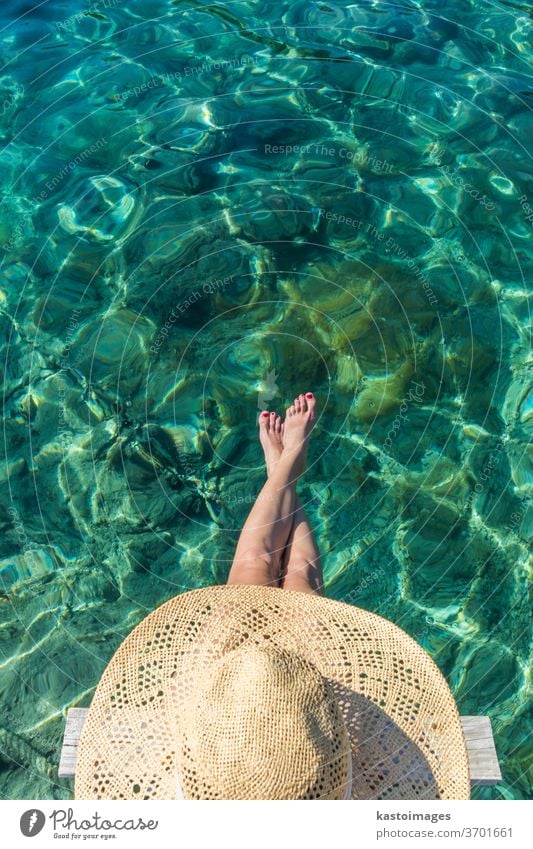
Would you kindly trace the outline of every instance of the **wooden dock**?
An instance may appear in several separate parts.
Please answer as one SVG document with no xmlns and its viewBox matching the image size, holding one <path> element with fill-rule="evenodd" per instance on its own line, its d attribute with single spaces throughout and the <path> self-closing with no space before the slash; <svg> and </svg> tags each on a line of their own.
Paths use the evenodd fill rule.
<svg viewBox="0 0 533 849">
<path fill-rule="evenodd" d="M 461 721 L 465 737 L 469 761 L 471 786 L 488 786 L 496 784 L 502 780 L 498 758 L 494 742 L 490 718 L 486 716 L 462 716 Z"/>
<path fill-rule="evenodd" d="M 486 716 L 463 716 L 461 721 L 466 740 L 469 762 L 471 786 L 486 786 L 493 785 L 501 781 L 501 773 L 492 733 L 490 718 Z M 88 712 L 88 708 L 70 708 L 68 711 L 58 774 L 60 778 L 73 778 L 75 775 L 78 746 L 83 726 Z"/>
<path fill-rule="evenodd" d="M 67 717 L 59 766 L 58 775 L 61 778 L 72 778 L 75 776 L 77 755 L 79 742 L 83 726 L 88 713 L 89 708 L 70 708 L 67 713 Z"/>
</svg>

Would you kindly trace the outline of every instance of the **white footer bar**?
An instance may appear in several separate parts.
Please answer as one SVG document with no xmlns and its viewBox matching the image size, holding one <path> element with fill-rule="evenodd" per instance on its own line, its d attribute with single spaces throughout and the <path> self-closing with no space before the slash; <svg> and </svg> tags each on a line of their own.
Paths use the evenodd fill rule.
<svg viewBox="0 0 533 849">
<path fill-rule="evenodd" d="M 531 818 L 530 803 L 518 801 L 414 802 L 380 802 L 352 801 L 347 804 L 316 802 L 170 802 L 16 801 L 2 801 L 2 844 L 11 847 L 28 847 L 28 837 L 35 836 L 34 848 L 76 844 L 88 846 L 147 847 L 198 849 L 230 846 L 234 849 L 292 849 L 324 849 L 335 846 L 358 847 L 385 847 L 430 849 L 440 847 L 522 847 L 529 845 L 527 815 Z"/>
</svg>

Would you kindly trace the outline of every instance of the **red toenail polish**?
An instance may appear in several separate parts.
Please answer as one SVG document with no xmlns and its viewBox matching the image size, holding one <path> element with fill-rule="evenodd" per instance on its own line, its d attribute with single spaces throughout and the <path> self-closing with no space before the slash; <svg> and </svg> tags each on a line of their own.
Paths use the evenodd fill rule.
<svg viewBox="0 0 533 849">
<path fill-rule="evenodd" d="M 306 396 L 307 398 L 311 398 L 313 397 L 312 393 L 307 393 Z"/>
<path fill-rule="evenodd" d="M 269 413 L 266 411 L 264 411 L 263 414 L 263 416 L 269 416 Z"/>
</svg>

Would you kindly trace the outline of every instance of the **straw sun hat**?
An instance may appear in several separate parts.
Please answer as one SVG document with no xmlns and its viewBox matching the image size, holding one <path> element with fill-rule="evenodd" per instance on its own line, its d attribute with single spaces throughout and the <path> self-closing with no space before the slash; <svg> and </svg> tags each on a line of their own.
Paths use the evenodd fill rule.
<svg viewBox="0 0 533 849">
<path fill-rule="evenodd" d="M 75 783 L 75 799 L 469 799 L 469 776 L 466 748 L 456 705 L 444 678 L 427 653 L 401 629 L 381 617 L 351 605 L 310 594 L 267 587 L 233 585 L 204 588 L 176 596 L 142 620 L 114 654 L 96 690 L 80 740 Z"/>
</svg>

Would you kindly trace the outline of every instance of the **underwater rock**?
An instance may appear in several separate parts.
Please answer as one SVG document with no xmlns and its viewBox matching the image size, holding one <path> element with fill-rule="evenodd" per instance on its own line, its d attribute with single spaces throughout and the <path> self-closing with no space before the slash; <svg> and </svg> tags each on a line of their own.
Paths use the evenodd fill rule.
<svg viewBox="0 0 533 849">
<path fill-rule="evenodd" d="M 523 425 L 531 428 L 533 423 L 533 387 L 528 389 L 520 405 L 520 420 Z"/>
<path fill-rule="evenodd" d="M 528 501 L 522 502 L 521 509 L 512 513 L 509 518 L 509 523 L 511 526 L 515 526 L 519 523 L 518 530 L 519 535 L 526 541 L 530 543 L 533 541 L 533 499 L 529 499 Z"/>
<path fill-rule="evenodd" d="M 4 391 L 4 398 L 8 397 L 18 388 L 22 388 L 26 381 L 25 376 L 30 370 L 32 362 L 35 368 L 35 358 L 39 366 L 41 359 L 38 353 L 33 355 L 27 345 L 23 344 L 23 335 L 18 324 L 4 311 L 0 316 L 0 346 L 2 350 L 2 358 L 0 366 L 0 374 Z"/>
<path fill-rule="evenodd" d="M 521 443 L 512 441 L 507 444 L 506 449 L 511 470 L 511 476 L 516 488 L 516 495 L 523 497 L 531 497 L 533 493 L 533 446 L 530 444 L 525 446 Z"/>
<path fill-rule="evenodd" d="M 0 578 L 3 588 L 13 589 L 29 581 L 34 581 L 53 574 L 58 566 L 53 554 L 53 550 L 40 549 L 32 546 L 23 553 L 0 561 Z"/>
<path fill-rule="evenodd" d="M 165 244 L 161 249 L 154 241 L 152 250 L 143 257 L 140 252 L 145 253 L 146 244 L 137 243 L 135 256 L 129 252 L 128 259 L 138 264 L 138 270 L 129 282 L 128 304 L 137 310 L 145 312 L 163 325 L 167 323 L 171 326 L 182 324 L 199 328 L 213 313 L 213 306 L 219 299 L 228 298 L 236 291 L 238 302 L 254 300 L 254 284 L 262 272 L 267 271 L 270 263 L 268 251 L 228 236 L 226 220 L 218 216 L 210 229 L 198 224 L 185 233 L 179 227 L 165 233 Z"/>
<path fill-rule="evenodd" d="M 70 234 L 83 236 L 91 241 L 106 242 L 124 239 L 133 229 L 141 214 L 141 210 L 136 203 L 135 188 L 126 186 L 124 182 L 114 177 L 107 176 L 89 177 L 87 183 L 80 183 L 76 198 L 72 198 L 72 203 L 62 203 L 57 210 L 58 221 L 61 228 Z"/>
<path fill-rule="evenodd" d="M 484 441 L 490 438 L 490 433 L 484 428 L 480 426 L 475 424 L 465 423 L 463 426 L 463 432 L 466 437 L 476 442 L 480 441 Z"/>
<path fill-rule="evenodd" d="M 105 313 L 82 327 L 73 338 L 70 348 L 70 360 L 73 366 L 80 370 L 89 382 L 96 384 L 106 390 L 113 389 L 126 397 L 134 393 L 142 380 L 146 367 L 146 353 L 156 328 L 148 318 L 128 309 L 117 309 Z"/>
<path fill-rule="evenodd" d="M 237 453 L 241 447 L 243 442 L 243 434 L 234 428 L 232 428 L 224 434 L 213 444 L 214 456 L 211 465 L 211 469 L 218 469 L 231 464 L 234 460 Z"/>
<path fill-rule="evenodd" d="M 38 750 L 38 743 L 34 742 L 32 733 L 26 735 L 31 738 L 33 742 L 28 742 L 20 735 L 4 727 L 0 727 L 0 747 L 1 753 L 0 757 L 3 763 L 3 771 L 15 765 L 36 771 L 36 786 L 42 788 L 43 798 L 49 798 L 50 787 L 52 784 L 57 767 L 52 758 L 44 757 Z M 30 721 L 27 727 L 32 727 Z"/>
<path fill-rule="evenodd" d="M 251 183 L 241 190 L 237 203 L 227 210 L 227 215 L 231 217 L 232 232 L 252 241 L 262 240 L 266 241 L 289 239 L 309 234 L 312 226 L 312 211 L 308 201 L 304 198 L 279 189 L 268 193 L 263 185 Z"/>
<path fill-rule="evenodd" d="M 430 596 L 438 606 L 455 605 L 459 607 L 467 594 L 475 575 L 475 569 L 472 560 L 472 555 L 465 544 L 468 538 L 468 527 L 464 521 L 455 522 L 451 527 L 443 522 L 445 514 L 432 510 L 410 522 L 409 530 L 404 539 L 409 565 L 408 573 L 405 577 L 405 585 L 411 598 L 421 600 Z"/>
<path fill-rule="evenodd" d="M 516 658 L 499 640 L 491 639 L 488 644 L 482 645 L 473 651 L 467 649 L 462 652 L 462 665 L 464 672 L 456 691 L 456 697 L 461 713 L 468 713 L 474 705 L 478 705 L 477 710 L 484 711 L 493 704 L 495 700 L 500 704 L 509 699 L 520 684 L 522 677 Z"/>
<path fill-rule="evenodd" d="M 395 373 L 378 377 L 368 377 L 354 404 L 353 411 L 356 417 L 361 421 L 369 421 L 386 414 L 402 404 L 403 396 L 407 397 L 408 382 L 412 376 L 413 370 L 410 363 L 404 363 Z M 418 383 L 412 387 L 412 400 L 418 404 L 423 395 L 423 385 Z"/>
<path fill-rule="evenodd" d="M 442 499 L 450 498 L 452 501 L 462 503 L 469 489 L 469 477 L 460 463 L 460 456 L 455 457 L 455 463 L 442 452 L 431 448 L 425 455 L 422 461 L 423 471 L 412 474 L 411 479 L 424 491 L 430 492 L 435 496 Z"/>
</svg>

